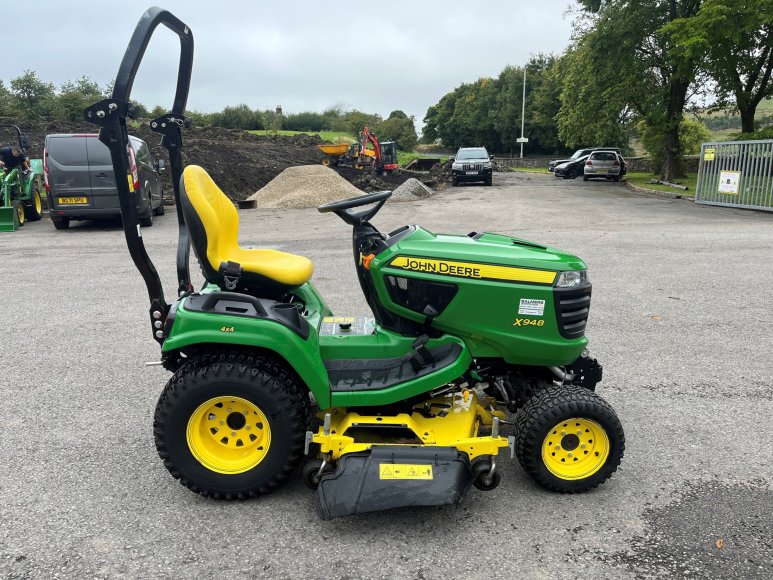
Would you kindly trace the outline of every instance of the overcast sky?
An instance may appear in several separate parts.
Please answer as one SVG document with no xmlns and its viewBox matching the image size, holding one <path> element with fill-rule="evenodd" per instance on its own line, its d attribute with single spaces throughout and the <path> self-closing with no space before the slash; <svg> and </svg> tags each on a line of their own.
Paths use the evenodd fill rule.
<svg viewBox="0 0 773 580">
<path fill-rule="evenodd" d="M 388 0 L 384 2 L 217 0 L 167 0 L 158 2 L 192 28 L 195 45 L 194 69 L 188 109 L 210 112 L 241 103 L 264 110 L 281 104 L 285 112 L 320 111 L 335 104 L 387 116 L 391 110 L 400 109 L 417 117 L 419 127 L 428 107 L 461 83 L 473 81 L 482 76 L 496 76 L 507 64 L 522 65 L 533 53 L 561 53 L 569 41 L 572 17 L 568 14 L 569 0 L 489 0 L 485 2 L 445 0 Z M 6 84 L 27 69 L 35 70 L 41 79 L 57 84 L 85 75 L 103 85 L 114 78 L 129 39 L 140 16 L 151 3 L 105 0 L 28 0 L 18 4 L 26 14 L 35 16 L 35 34 L 22 36 L 15 18 L 3 29 L 3 64 L 0 75 Z M 147 106 L 171 106 L 179 43 L 170 31 L 162 28 L 155 32 L 131 95 Z M 5 52 L 11 46 L 13 56 Z"/>
</svg>

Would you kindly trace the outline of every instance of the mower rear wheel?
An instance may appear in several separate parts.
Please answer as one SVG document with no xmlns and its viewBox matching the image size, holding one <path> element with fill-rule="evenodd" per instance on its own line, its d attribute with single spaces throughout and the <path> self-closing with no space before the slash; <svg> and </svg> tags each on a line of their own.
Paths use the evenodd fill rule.
<svg viewBox="0 0 773 580">
<path fill-rule="evenodd" d="M 573 385 L 551 386 L 533 395 L 518 412 L 516 419 L 516 453 L 523 467 L 539 484 L 548 489 L 562 493 L 573 493 L 591 490 L 608 479 L 617 468 L 623 456 L 625 443 L 622 425 L 612 407 L 597 394 L 582 387 Z"/>
<path fill-rule="evenodd" d="M 269 492 L 288 476 L 303 456 L 304 435 L 309 425 L 309 398 L 293 373 L 273 359 L 260 355 L 243 352 L 224 352 L 203 355 L 186 364 L 176 372 L 167 384 L 157 404 L 154 420 L 154 433 L 157 450 L 169 472 L 189 489 L 202 495 L 219 499 L 245 499 Z"/>
<path fill-rule="evenodd" d="M 32 198 L 24 208 L 26 219 L 29 221 L 39 221 L 42 216 L 42 198 L 40 193 L 38 190 L 34 190 L 32 194 Z"/>
</svg>

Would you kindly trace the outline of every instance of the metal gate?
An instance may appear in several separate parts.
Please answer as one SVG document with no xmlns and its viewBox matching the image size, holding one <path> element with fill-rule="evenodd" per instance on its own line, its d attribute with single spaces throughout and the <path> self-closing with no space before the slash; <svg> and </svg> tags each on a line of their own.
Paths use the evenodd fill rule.
<svg viewBox="0 0 773 580">
<path fill-rule="evenodd" d="M 722 142 L 704 143 L 701 149 L 695 198 L 696 203 L 769 211 L 773 211 L 773 140 L 756 140 L 752 141 Z"/>
</svg>

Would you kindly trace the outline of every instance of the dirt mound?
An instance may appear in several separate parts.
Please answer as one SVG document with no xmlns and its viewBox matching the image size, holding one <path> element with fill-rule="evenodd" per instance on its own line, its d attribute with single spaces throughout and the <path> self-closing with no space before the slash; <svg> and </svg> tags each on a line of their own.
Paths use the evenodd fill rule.
<svg viewBox="0 0 773 580">
<path fill-rule="evenodd" d="M 411 178 L 394 190 L 389 200 L 402 201 L 415 201 L 419 199 L 424 199 L 434 195 L 434 191 L 415 178 Z"/>
<path fill-rule="evenodd" d="M 426 178 L 422 180 L 424 184 L 432 187 L 436 190 L 442 189 L 448 186 L 452 180 L 452 174 L 451 170 L 453 161 L 450 159 L 442 164 L 437 164 L 432 167 L 428 173 Z"/>
<path fill-rule="evenodd" d="M 244 200 L 288 167 L 320 163 L 322 156 L 316 145 L 325 142 L 316 135 L 275 136 L 259 136 L 240 130 L 233 130 L 214 127 L 194 127 L 183 130 L 183 164 L 195 164 L 204 167 L 223 191 L 234 201 Z M 32 141 L 27 155 L 34 158 L 42 157 L 45 135 L 55 133 L 96 133 L 99 127 L 83 122 L 21 122 L 0 118 L 0 123 L 16 124 Z M 129 128 L 129 133 L 147 142 L 155 158 L 167 159 L 166 150 L 161 147 L 161 136 L 151 131 L 147 121 Z M 165 197 L 171 201 L 172 189 L 170 171 L 166 170 L 162 175 Z M 13 141 L 13 133 L 4 129 L 0 136 L 3 145 Z"/>
<path fill-rule="evenodd" d="M 291 167 L 284 170 L 264 187 L 251 196 L 249 200 L 255 200 L 257 208 L 302 208 L 315 207 L 322 204 L 363 194 L 363 192 L 348 182 L 333 170 L 320 164 Z"/>
<path fill-rule="evenodd" d="M 196 126 L 183 130 L 183 163 L 200 165 L 205 168 L 225 194 L 234 201 L 245 200 L 289 167 L 321 164 L 323 155 L 316 146 L 325 142 L 318 135 L 270 136 L 259 136 L 240 130 Z M 376 176 L 365 170 L 360 171 L 350 168 L 337 168 L 339 175 L 364 192 L 394 190 L 413 176 L 437 189 L 450 182 L 450 164 L 447 175 L 437 168 L 423 176 L 413 172 L 395 171 L 386 176 Z M 83 122 L 20 122 L 0 117 L 0 123 L 16 124 L 30 138 L 31 144 L 27 154 L 34 158 L 42 157 L 45 135 L 55 133 L 96 133 L 99 127 Z M 130 121 L 129 132 L 148 143 L 154 158 L 168 159 L 166 150 L 161 147 L 161 136 L 151 131 L 147 120 L 140 122 Z M 171 204 L 173 192 L 170 172 L 168 168 L 161 176 L 166 200 Z M 0 145 L 13 143 L 15 136 L 11 131 L 1 130 Z"/>
</svg>

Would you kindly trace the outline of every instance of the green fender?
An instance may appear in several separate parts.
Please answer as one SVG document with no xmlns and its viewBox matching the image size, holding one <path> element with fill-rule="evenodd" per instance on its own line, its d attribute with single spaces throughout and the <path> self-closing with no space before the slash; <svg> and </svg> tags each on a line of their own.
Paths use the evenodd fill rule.
<svg viewBox="0 0 773 580">
<path fill-rule="evenodd" d="M 308 387 L 322 408 L 330 407 L 330 392 L 328 375 L 321 359 L 317 331 L 319 312 L 314 312 L 311 317 L 307 318 L 310 328 L 309 336 L 305 339 L 283 324 L 270 320 L 186 310 L 184 298 L 178 306 L 172 327 L 162 347 L 162 352 L 171 352 L 195 345 L 209 344 L 242 346 L 269 350 L 282 357 Z"/>
</svg>

